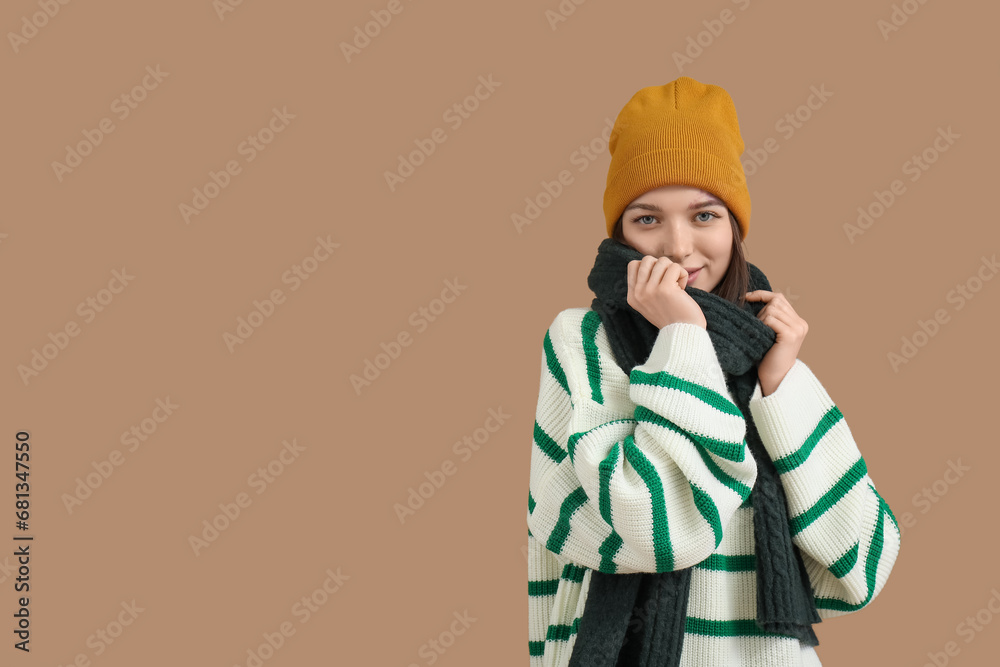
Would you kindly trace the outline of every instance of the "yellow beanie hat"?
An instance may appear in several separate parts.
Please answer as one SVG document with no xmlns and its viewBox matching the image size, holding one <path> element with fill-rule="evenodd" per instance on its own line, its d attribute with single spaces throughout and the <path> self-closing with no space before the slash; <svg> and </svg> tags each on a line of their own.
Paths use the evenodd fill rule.
<svg viewBox="0 0 1000 667">
<path fill-rule="evenodd" d="M 668 185 L 686 185 L 702 189 L 720 198 L 736 217 L 744 240 L 749 230 L 751 203 L 741 159 L 744 148 L 733 101 L 723 88 L 683 76 L 665 85 L 646 87 L 638 91 L 618 114 L 609 139 L 610 162 L 603 205 L 609 238 L 613 236 L 615 223 L 629 203 L 649 190 Z"/>
</svg>

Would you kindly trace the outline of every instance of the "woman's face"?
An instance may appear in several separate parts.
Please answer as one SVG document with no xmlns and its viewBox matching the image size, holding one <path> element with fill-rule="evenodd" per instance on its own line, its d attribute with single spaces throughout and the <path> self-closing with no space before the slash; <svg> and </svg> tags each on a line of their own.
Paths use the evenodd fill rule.
<svg viewBox="0 0 1000 667">
<path fill-rule="evenodd" d="M 705 291 L 711 291 L 721 282 L 727 270 L 732 254 L 733 232 L 728 210 L 723 202 L 704 190 L 688 186 L 670 185 L 651 190 L 633 200 L 624 210 L 622 220 L 622 232 L 627 243 L 642 254 L 657 257 L 665 257 L 687 269 L 690 275 L 687 284 Z"/>
</svg>

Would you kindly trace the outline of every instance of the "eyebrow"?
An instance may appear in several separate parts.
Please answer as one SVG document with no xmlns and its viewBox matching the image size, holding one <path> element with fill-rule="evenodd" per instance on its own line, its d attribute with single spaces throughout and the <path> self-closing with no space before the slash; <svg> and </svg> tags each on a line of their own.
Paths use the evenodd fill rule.
<svg viewBox="0 0 1000 667">
<path fill-rule="evenodd" d="M 725 206 L 724 202 L 712 196 L 711 198 L 690 204 L 687 210 L 692 210 L 712 206 Z M 654 211 L 662 213 L 662 209 L 657 205 L 649 203 L 632 203 L 624 209 L 623 213 L 635 208 L 646 210 Z"/>
</svg>

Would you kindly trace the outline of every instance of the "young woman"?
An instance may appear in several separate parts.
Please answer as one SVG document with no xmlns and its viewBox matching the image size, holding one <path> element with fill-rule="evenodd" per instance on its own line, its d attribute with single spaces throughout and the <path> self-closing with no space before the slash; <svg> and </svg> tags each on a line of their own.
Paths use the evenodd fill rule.
<svg viewBox="0 0 1000 667">
<path fill-rule="evenodd" d="M 723 89 L 685 77 L 638 91 L 618 115 L 609 143 L 611 159 L 603 205 L 608 237 L 602 241 L 587 283 L 596 294 L 591 307 L 560 311 L 544 335 L 538 403 L 532 443 L 528 504 L 529 653 L 532 666 L 818 666 L 814 623 L 868 606 L 885 585 L 900 548 L 900 532 L 891 510 L 876 489 L 846 421 L 816 376 L 797 356 L 809 327 L 782 294 L 773 292 L 763 272 L 745 259 L 742 243 L 749 231 L 750 201 L 740 157 L 744 148 L 732 99 Z"/>
</svg>

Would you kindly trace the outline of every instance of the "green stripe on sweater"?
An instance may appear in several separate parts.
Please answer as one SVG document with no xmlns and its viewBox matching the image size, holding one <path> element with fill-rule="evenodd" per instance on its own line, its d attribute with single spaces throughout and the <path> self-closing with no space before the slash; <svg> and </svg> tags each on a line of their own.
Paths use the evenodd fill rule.
<svg viewBox="0 0 1000 667">
<path fill-rule="evenodd" d="M 591 309 L 584 316 L 581 323 L 581 328 L 583 347 L 585 353 L 587 372 L 593 400 L 600 404 L 604 403 L 601 383 L 602 379 L 600 370 L 599 353 L 596 343 L 597 330 L 601 322 L 599 314 Z"/>
<path fill-rule="evenodd" d="M 688 616 L 685 622 L 685 632 L 693 634 L 721 637 L 746 636 L 760 636 L 783 637 L 788 636 L 766 631 L 760 628 L 754 619 L 741 619 L 722 621 L 693 617 Z"/>
<path fill-rule="evenodd" d="M 756 571 L 756 554 L 733 555 L 713 554 L 695 566 L 701 569 L 731 572 L 739 572 Z"/>
<path fill-rule="evenodd" d="M 622 423 L 635 424 L 637 420 L 631 419 L 615 419 L 598 425 L 593 428 L 586 431 L 577 432 L 570 435 L 567 442 L 567 447 L 571 461 L 575 462 L 575 452 L 578 441 L 583 438 L 599 430 L 610 426 L 614 426 Z"/>
<path fill-rule="evenodd" d="M 838 423 L 843 419 L 843 415 L 835 405 L 827 411 L 799 449 L 774 461 L 775 467 L 779 474 L 787 473 L 805 462 L 819 441 Z"/>
<path fill-rule="evenodd" d="M 549 332 L 547 330 L 543 341 L 543 345 L 547 366 L 551 374 L 565 391 L 567 395 L 571 394 L 565 374 L 557 358 Z"/>
<path fill-rule="evenodd" d="M 567 454 L 542 428 L 535 420 L 533 438 L 539 449 L 556 463 L 561 463 Z"/>
<path fill-rule="evenodd" d="M 576 510 L 586 502 L 587 498 L 584 488 L 578 487 L 563 500 L 560 509 L 560 515 L 548 538 L 546 545 L 548 549 L 554 553 L 559 554 L 569 534 L 570 528 L 569 522 L 572 515 Z"/>
<path fill-rule="evenodd" d="M 614 561 L 613 558 L 623 544 L 623 541 L 619 534 L 612 530 L 611 534 L 607 537 L 599 548 L 598 551 L 602 558 L 601 562 L 598 569 L 602 572 L 613 574 L 617 572 L 617 565 Z"/>
<path fill-rule="evenodd" d="M 528 581 L 528 590 L 529 596 L 536 596 L 534 597 L 555 595 L 558 589 L 559 579 L 550 579 L 552 580 L 534 581 Z"/>
<path fill-rule="evenodd" d="M 608 454 L 599 465 L 599 508 L 601 515 L 610 526 L 614 526 L 611 514 L 610 489 L 610 481 L 616 469 L 618 458 L 620 454 L 620 443 L 616 442 L 611 449 Z"/>
<path fill-rule="evenodd" d="M 744 504 L 749 506 L 749 499 L 752 488 L 729 475 L 715 462 L 704 448 L 700 447 L 695 447 L 706 466 L 716 479 L 726 486 L 731 489 L 744 499 Z"/>
<path fill-rule="evenodd" d="M 670 542 L 669 531 L 664 494 L 661 480 L 655 468 L 638 447 L 634 443 L 633 434 L 628 434 L 624 442 L 624 453 L 626 458 L 637 471 L 649 490 L 652 509 L 652 518 L 653 522 L 652 531 L 657 572 L 673 571 L 673 559 L 672 546 Z"/>
<path fill-rule="evenodd" d="M 586 567 L 579 566 L 572 563 L 568 563 L 564 567 L 561 574 L 561 578 L 575 583 L 581 583 L 584 577 L 586 571 Z"/>
<path fill-rule="evenodd" d="M 852 548 L 846 552 L 827 569 L 838 578 L 846 576 L 853 568 L 857 560 L 859 549 L 859 543 L 855 543 Z"/>
<path fill-rule="evenodd" d="M 704 448 L 723 459 L 736 462 L 742 462 L 745 457 L 745 448 L 742 441 L 736 442 L 720 440 L 703 435 L 693 433 L 682 428 L 673 422 L 665 418 L 642 405 L 638 405 L 634 412 L 634 416 L 637 420 L 653 424 L 671 430 L 684 436 L 700 447 Z"/>
<path fill-rule="evenodd" d="M 816 608 L 821 608 L 849 612 L 859 610 L 868 604 L 872 599 L 876 582 L 878 563 L 880 559 L 884 541 L 883 533 L 884 527 L 884 513 L 880 512 L 876 525 L 871 544 L 866 559 L 866 578 L 868 591 L 865 599 L 855 605 L 838 598 L 824 597 L 816 597 Z"/>
<path fill-rule="evenodd" d="M 548 596 L 557 594 L 560 579 L 566 580 L 575 583 L 581 583 L 586 572 L 586 568 L 570 563 L 564 566 L 559 579 L 553 579 L 534 581 L 529 580 L 528 584 L 529 592 L 529 596 Z"/>
<path fill-rule="evenodd" d="M 634 367 L 630 375 L 630 383 L 635 384 L 644 384 L 682 391 L 723 412 L 735 416 L 743 416 L 736 405 L 728 398 L 711 389 L 664 371 L 653 373 L 647 373 Z"/>
<path fill-rule="evenodd" d="M 573 621 L 572 625 L 549 625 L 547 634 L 546 641 L 566 641 L 578 632 L 578 628 L 580 619 L 578 618 Z"/>
<path fill-rule="evenodd" d="M 889 514 L 890 518 L 895 526 L 898 534 L 900 532 L 898 523 L 890 507 L 884 499 L 875 488 L 873 484 L 869 482 L 869 487 L 873 493 L 877 496 L 882 509 Z"/>
<path fill-rule="evenodd" d="M 715 538 L 715 547 L 718 547 L 721 542 L 723 535 L 721 520 L 718 510 L 711 496 L 707 493 L 689 481 L 689 485 L 692 491 L 694 501 L 695 505 L 705 520 L 712 528 Z"/>
<path fill-rule="evenodd" d="M 852 467 L 809 509 L 790 520 L 790 525 L 793 536 L 798 534 L 826 512 L 850 491 L 867 473 L 866 464 L 863 457 L 858 459 Z"/>
</svg>

